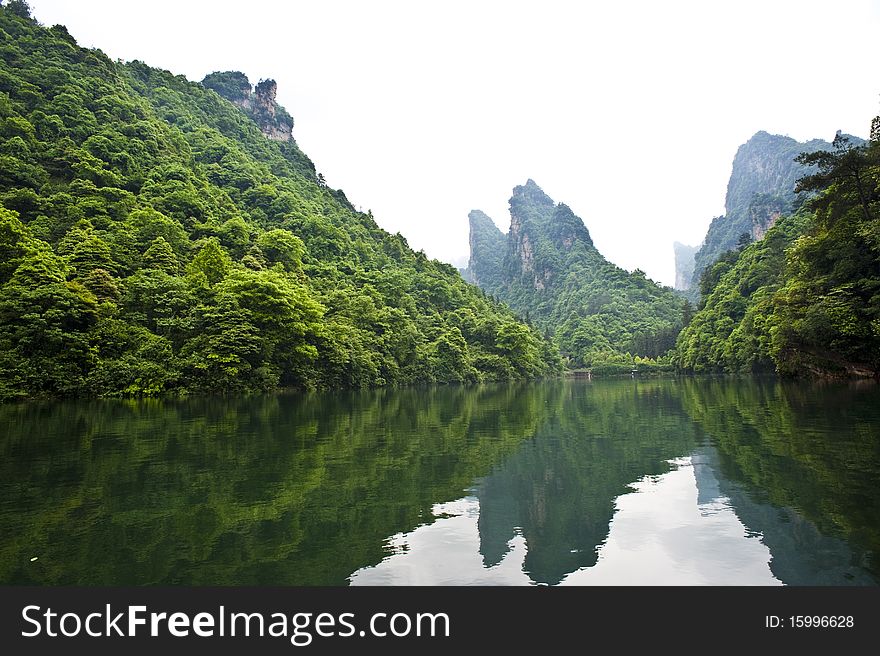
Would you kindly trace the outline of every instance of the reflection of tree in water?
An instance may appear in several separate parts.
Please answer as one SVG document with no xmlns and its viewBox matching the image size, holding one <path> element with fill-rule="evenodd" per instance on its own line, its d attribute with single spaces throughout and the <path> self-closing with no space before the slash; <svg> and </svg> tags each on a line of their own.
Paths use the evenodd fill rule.
<svg viewBox="0 0 880 656">
<path fill-rule="evenodd" d="M 598 547 L 606 540 L 616 497 L 627 491 L 627 485 L 647 475 L 664 473 L 666 460 L 693 453 L 700 504 L 725 496 L 742 523 L 761 538 L 772 554 L 771 569 L 778 579 L 788 584 L 841 585 L 877 582 L 880 541 L 880 408 L 880 389 L 877 385 L 788 383 L 765 379 L 684 379 L 675 381 L 605 381 L 566 390 L 561 411 L 555 409 L 546 425 L 478 486 L 480 549 L 486 567 L 498 563 L 508 551 L 508 541 L 518 531 L 525 537 L 528 549 L 524 568 L 535 582 L 555 584 L 574 570 L 596 564 Z M 708 437 L 712 446 L 698 446 Z"/>
<path fill-rule="evenodd" d="M 814 523 L 792 508 L 781 507 L 758 500 L 758 496 L 740 483 L 724 477 L 718 451 L 711 445 L 696 448 L 692 456 L 698 492 L 698 505 L 707 506 L 723 500 L 735 510 L 737 516 L 754 537 L 759 537 L 772 554 L 770 568 L 776 578 L 789 585 L 872 585 L 877 582 L 864 568 L 865 564 L 846 541 L 836 537 L 823 534 Z"/>
<path fill-rule="evenodd" d="M 350 572 L 383 559 L 386 538 L 430 520 L 433 504 L 454 499 L 534 433 L 562 388 L 553 384 L 434 387 L 347 393 L 169 400 L 85 402 L 0 406 L 0 535 L 0 582 L 54 584 L 344 584 Z"/>
<path fill-rule="evenodd" d="M 517 529 L 528 543 L 525 567 L 534 581 L 556 583 L 571 571 L 596 564 L 596 548 L 606 540 L 615 500 L 633 481 L 668 470 L 665 460 L 691 454 L 707 435 L 717 454 L 711 462 L 714 498 L 727 495 L 744 525 L 761 534 L 773 554 L 772 570 L 784 582 L 859 583 L 866 568 L 877 581 L 877 552 L 880 541 L 880 395 L 876 386 L 784 384 L 757 380 L 627 380 L 584 383 L 567 381 L 467 387 L 437 387 L 346 393 L 175 400 L 99 401 L 0 406 L 0 583 L 75 584 L 344 584 L 353 571 L 377 563 L 387 555 L 387 538 L 433 520 L 433 505 L 458 498 L 478 480 L 480 551 L 487 566 L 500 561 Z"/>
<path fill-rule="evenodd" d="M 764 541 L 775 556 L 770 566 L 781 581 L 794 584 L 846 584 L 880 580 L 880 422 L 880 388 L 874 383 L 812 383 L 782 382 L 769 379 L 682 380 L 682 406 L 711 438 L 718 455 L 715 473 L 744 524 L 764 534 Z"/>
<path fill-rule="evenodd" d="M 668 472 L 667 460 L 689 454 L 697 440 L 693 423 L 681 411 L 674 380 L 619 380 L 590 385 L 571 385 L 566 388 L 563 407 L 523 446 L 479 484 L 477 494 L 480 501 L 480 550 L 487 567 L 498 563 L 508 551 L 507 543 L 517 529 L 524 535 L 528 548 L 524 568 L 535 582 L 556 584 L 571 571 L 596 564 L 598 547 L 607 537 L 616 497 L 626 492 L 629 484 L 646 476 Z"/>
</svg>

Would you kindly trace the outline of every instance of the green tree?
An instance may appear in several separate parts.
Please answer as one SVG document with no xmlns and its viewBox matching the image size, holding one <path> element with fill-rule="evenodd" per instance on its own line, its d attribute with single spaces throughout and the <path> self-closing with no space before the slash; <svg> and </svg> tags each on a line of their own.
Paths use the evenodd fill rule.
<svg viewBox="0 0 880 656">
<path fill-rule="evenodd" d="M 872 221 L 871 204 L 880 200 L 880 155 L 876 146 L 872 148 L 869 144 L 857 146 L 847 137 L 838 132 L 832 144 L 834 150 L 828 151 L 824 150 L 812 153 L 803 153 L 797 157 L 797 161 L 808 166 L 817 166 L 818 172 L 799 178 L 795 191 L 819 191 L 834 185 L 836 193 L 830 197 L 855 197 L 862 210 L 865 220 Z M 826 204 L 820 199 L 814 204 L 819 207 Z"/>
<path fill-rule="evenodd" d="M 287 271 L 300 271 L 302 260 L 305 251 L 305 247 L 301 239 L 292 234 L 288 231 L 280 229 L 272 229 L 261 234 L 258 238 L 256 244 L 269 261 L 281 263 Z"/>
<path fill-rule="evenodd" d="M 0 207 L 0 284 L 4 283 L 10 278 L 24 256 L 37 249 L 37 245 L 26 226 L 19 220 L 16 213 Z M 48 246 L 43 244 L 44 249 Z"/>
<path fill-rule="evenodd" d="M 136 247 L 142 250 L 148 248 L 156 238 L 161 237 L 172 247 L 176 254 L 182 254 L 186 252 L 189 246 L 189 239 L 186 232 L 179 222 L 154 209 L 147 208 L 134 211 L 128 217 L 126 223 L 133 234 Z"/>
<path fill-rule="evenodd" d="M 31 16 L 31 9 L 29 4 L 24 0 L 7 0 L 5 4 L 6 9 L 12 13 L 22 18 L 29 19 Z"/>
<path fill-rule="evenodd" d="M 197 302 L 193 291 L 184 279 L 170 275 L 164 271 L 155 269 L 143 269 L 124 280 L 124 295 L 121 303 L 124 317 L 131 323 L 144 326 L 154 333 L 168 338 L 173 344 L 178 349 L 193 330 L 192 315 Z"/>
<path fill-rule="evenodd" d="M 306 288 L 273 271 L 236 271 L 220 284 L 216 290 L 221 304 L 232 307 L 233 300 L 240 310 L 246 313 L 249 321 L 258 331 L 261 352 L 267 362 L 272 362 L 292 381 L 304 385 L 310 383 L 313 376 L 309 366 L 318 356 L 316 345 L 318 336 L 322 334 L 321 319 L 325 309 L 310 296 Z"/>
<path fill-rule="evenodd" d="M 17 395 L 70 394 L 82 387 L 85 374 L 94 363 L 87 334 L 97 317 L 97 304 L 94 296 L 79 284 L 66 282 L 67 270 L 62 259 L 45 249 L 23 258 L 11 278 L 0 291 L 0 364 L 5 396 Z"/>
<path fill-rule="evenodd" d="M 171 275 L 177 275 L 179 267 L 179 262 L 173 250 L 164 237 L 159 236 L 154 239 L 146 251 L 144 252 L 143 261 L 144 268 L 160 270 Z"/>
<path fill-rule="evenodd" d="M 184 346 L 181 352 L 189 387 L 203 391 L 218 392 L 244 391 L 248 389 L 270 389 L 278 384 L 278 371 L 271 368 L 260 369 L 261 353 L 264 348 L 257 327 L 252 323 L 250 313 L 239 307 L 233 297 L 225 295 L 217 306 L 202 306 L 197 311 L 197 324 L 200 329 Z"/>
<path fill-rule="evenodd" d="M 187 267 L 187 275 L 203 274 L 210 284 L 216 284 L 226 277 L 232 267 L 231 259 L 227 252 L 221 247 L 216 239 L 212 238 L 208 240 Z"/>
<path fill-rule="evenodd" d="M 240 257 L 246 250 L 251 240 L 250 233 L 250 228 L 242 218 L 237 216 L 230 219 L 223 223 L 218 233 L 221 243 L 233 254 Z"/>
<path fill-rule="evenodd" d="M 478 373 L 472 362 L 468 346 L 459 329 L 453 327 L 442 334 L 431 346 L 431 357 L 433 373 L 438 382 L 472 382 L 478 379 Z"/>
</svg>

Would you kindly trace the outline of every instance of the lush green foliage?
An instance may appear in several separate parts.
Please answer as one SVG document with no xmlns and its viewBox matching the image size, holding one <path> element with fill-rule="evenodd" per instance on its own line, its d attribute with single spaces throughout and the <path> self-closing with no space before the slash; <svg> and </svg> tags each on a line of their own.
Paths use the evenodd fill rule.
<svg viewBox="0 0 880 656">
<path fill-rule="evenodd" d="M 673 347 L 682 323 L 683 301 L 672 292 L 647 278 L 640 269 L 629 273 L 608 262 L 596 249 L 582 220 L 563 204 L 556 204 L 530 179 L 526 185 L 515 188 L 510 203 L 512 220 L 503 258 L 497 256 L 499 230 L 490 221 L 476 220 L 471 213 L 471 258 L 469 270 L 477 273 L 477 282 L 489 293 L 506 302 L 541 329 L 552 335 L 572 366 L 600 367 L 606 365 L 632 366 L 636 357 L 658 358 Z M 486 244 L 493 250 L 483 250 Z"/>
<path fill-rule="evenodd" d="M 202 85 L 215 91 L 222 96 L 230 100 L 242 100 L 248 97 L 252 91 L 251 84 L 246 75 L 240 72 L 234 71 L 227 71 L 225 72 L 215 72 L 207 75 L 202 81 Z"/>
<path fill-rule="evenodd" d="M 552 347 L 479 290 L 463 282 L 453 268 L 412 251 L 402 237 L 381 231 L 370 214 L 356 212 L 341 191 L 328 188 L 293 140 L 275 134 L 268 140 L 251 117 L 209 88 L 136 61 L 126 65 L 113 63 L 103 53 L 79 48 L 63 26 L 45 28 L 5 7 L 0 10 L 0 295 L 0 398 L 42 395 L 142 395 L 178 390 L 243 391 L 277 387 L 356 387 L 429 381 L 468 381 L 542 375 L 558 366 Z M 274 104 L 274 82 L 258 84 L 260 111 L 283 121 L 286 114 Z M 242 74 L 218 74 L 212 78 L 215 87 L 250 92 L 250 84 Z"/>
<path fill-rule="evenodd" d="M 785 251 L 810 223 L 810 215 L 803 211 L 796 215 L 780 219 L 762 240 L 742 250 L 732 250 L 722 255 L 713 266 L 703 272 L 700 285 L 705 304 L 679 336 L 677 346 L 677 362 L 680 367 L 697 372 L 718 370 L 737 371 L 773 370 L 774 365 L 770 354 L 771 330 L 768 318 L 772 311 L 772 296 L 780 286 L 785 262 Z"/>
<path fill-rule="evenodd" d="M 706 304 L 679 337 L 677 360 L 680 367 L 693 371 L 716 370 L 739 371 L 774 369 L 784 374 L 876 375 L 880 370 L 880 157 L 880 141 L 857 145 L 840 136 L 832 149 L 802 156 L 801 163 L 817 165 L 817 171 L 799 181 L 800 191 L 823 191 L 794 216 L 782 218 L 760 242 L 723 256 L 702 278 Z"/>
</svg>

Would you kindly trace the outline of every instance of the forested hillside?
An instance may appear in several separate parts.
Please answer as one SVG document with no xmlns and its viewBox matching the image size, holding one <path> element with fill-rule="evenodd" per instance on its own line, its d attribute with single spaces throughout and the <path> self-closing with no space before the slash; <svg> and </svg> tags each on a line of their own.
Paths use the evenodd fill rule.
<svg viewBox="0 0 880 656">
<path fill-rule="evenodd" d="M 80 48 L 63 26 L 43 27 L 27 17 L 24 2 L 0 8 L 0 327 L 0 398 L 70 395 L 139 395 L 181 391 L 241 391 L 291 387 L 356 387 L 432 381 L 445 382 L 535 376 L 553 371 L 559 363 L 552 347 L 505 308 L 462 280 L 453 268 L 411 250 L 402 236 L 381 231 L 370 214 L 356 212 L 341 191 L 330 189 L 292 138 L 293 118 L 275 103 L 275 84 L 267 79 L 254 87 L 241 73 L 217 73 L 199 84 L 139 62 L 115 63 L 99 51 Z"/>
<path fill-rule="evenodd" d="M 872 124 L 871 141 L 866 143 L 839 134 L 829 149 L 801 155 L 797 162 L 816 171 L 799 179 L 797 191 L 816 193 L 797 214 L 780 219 L 761 241 L 724 254 L 703 276 L 702 287 L 705 304 L 678 338 L 677 361 L 684 370 L 701 371 L 721 370 L 732 371 L 774 370 L 789 375 L 838 375 L 877 376 L 880 372 L 880 116 Z"/>
<path fill-rule="evenodd" d="M 553 202 L 533 180 L 514 188 L 510 203 L 511 225 L 506 238 L 485 214 L 476 210 L 470 214 L 471 252 L 468 274 L 487 292 L 508 303 L 518 312 L 555 339 L 572 366 L 600 367 L 604 365 L 632 365 L 634 357 L 657 358 L 673 347 L 685 313 L 684 301 L 670 290 L 649 279 L 639 270 L 629 273 L 607 261 L 595 247 L 584 223 L 566 204 Z"/>
</svg>

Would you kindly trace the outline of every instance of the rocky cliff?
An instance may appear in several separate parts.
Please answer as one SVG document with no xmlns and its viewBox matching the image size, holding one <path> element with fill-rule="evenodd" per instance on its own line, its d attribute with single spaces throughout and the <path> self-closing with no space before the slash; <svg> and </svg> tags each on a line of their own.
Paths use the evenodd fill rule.
<svg viewBox="0 0 880 656">
<path fill-rule="evenodd" d="M 724 215 L 713 219 L 703 243 L 694 255 L 692 264 L 676 256 L 676 288 L 690 290 L 693 295 L 698 294 L 698 282 L 702 271 L 726 251 L 736 247 L 741 235 L 748 234 L 752 241 L 759 240 L 781 215 L 790 213 L 797 199 L 794 190 L 797 179 L 808 173 L 808 169 L 794 160 L 801 152 L 812 152 L 830 148 L 831 144 L 821 139 L 799 142 L 790 137 L 759 131 L 739 148 L 734 158 L 726 195 Z M 687 278 L 686 269 L 691 268 L 692 273 Z"/>
<path fill-rule="evenodd" d="M 511 220 L 505 264 L 509 271 L 530 281 L 531 286 L 537 291 L 544 290 L 562 270 L 562 259 L 577 244 L 593 249 L 593 243 L 588 231 L 582 220 L 574 214 L 568 206 L 562 203 L 557 204 L 530 178 L 525 185 L 515 187 L 510 202 L 510 212 Z"/>
<path fill-rule="evenodd" d="M 267 138 L 277 141 L 292 142 L 293 119 L 287 111 L 276 102 L 277 84 L 273 79 L 261 80 L 254 88 L 243 73 L 236 71 L 210 73 L 202 81 L 202 85 L 213 90 L 239 107 L 255 121 Z"/>
</svg>

